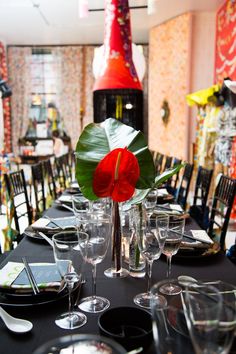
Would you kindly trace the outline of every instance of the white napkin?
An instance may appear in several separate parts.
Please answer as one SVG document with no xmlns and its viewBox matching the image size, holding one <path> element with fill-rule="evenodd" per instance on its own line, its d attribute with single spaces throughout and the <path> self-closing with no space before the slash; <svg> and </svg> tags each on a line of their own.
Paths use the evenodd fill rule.
<svg viewBox="0 0 236 354">
<path fill-rule="evenodd" d="M 204 230 L 191 230 L 193 237 L 198 239 L 199 240 L 206 241 L 210 243 L 211 244 L 215 243 L 214 242 L 208 235 L 206 231 Z"/>
<path fill-rule="evenodd" d="M 159 188 L 161 189 L 158 189 L 158 196 L 167 196 L 168 194 L 168 193 L 167 189 L 163 188 Z"/>
<path fill-rule="evenodd" d="M 20 274 L 24 268 L 24 264 L 23 263 L 15 262 L 9 262 L 1 269 L 0 270 L 0 288 L 19 290 L 23 290 L 27 291 L 32 289 L 30 284 L 14 284 L 15 281 Z M 44 291 L 53 290 L 58 290 L 62 282 L 58 281 L 51 282 L 45 282 L 39 283 L 37 284 L 40 290 Z M 46 267 L 50 265 L 54 265 L 54 263 L 31 263 L 28 265 L 33 266 L 31 265 L 38 266 L 36 265 Z"/>
<path fill-rule="evenodd" d="M 72 203 L 72 196 L 70 195 L 62 195 L 57 199 L 62 203 Z"/>
</svg>

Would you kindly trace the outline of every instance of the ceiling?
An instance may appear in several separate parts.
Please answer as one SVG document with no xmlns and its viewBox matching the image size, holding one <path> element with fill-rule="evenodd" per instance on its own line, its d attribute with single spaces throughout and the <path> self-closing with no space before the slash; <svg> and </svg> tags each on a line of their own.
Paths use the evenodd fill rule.
<svg viewBox="0 0 236 354">
<path fill-rule="evenodd" d="M 81 19 L 78 14 L 78 0 L 0 0 L 0 12 L 1 16 L 0 25 L 0 40 L 9 45 L 32 45 L 87 44 L 101 44 L 103 41 L 104 25 L 104 11 L 90 11 L 88 17 Z M 190 11 L 216 11 L 223 0 L 156 0 L 156 12 L 152 15 L 147 15 L 147 9 L 137 9 L 131 10 L 131 17 L 132 39 L 135 43 L 148 43 L 148 33 L 150 28 L 180 14 Z M 103 9 L 105 0 L 89 0 L 89 7 L 91 10 L 98 9 Z M 130 7 L 147 5 L 147 0 L 129 0 Z"/>
</svg>

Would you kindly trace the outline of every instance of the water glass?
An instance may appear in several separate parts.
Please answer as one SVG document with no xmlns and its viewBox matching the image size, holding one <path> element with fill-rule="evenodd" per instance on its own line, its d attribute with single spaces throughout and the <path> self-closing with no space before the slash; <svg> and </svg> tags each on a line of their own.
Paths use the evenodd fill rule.
<svg viewBox="0 0 236 354">
<path fill-rule="evenodd" d="M 83 313 L 76 311 L 72 311 L 72 303 L 71 294 L 73 289 L 75 285 L 77 286 L 80 284 L 82 275 L 83 259 L 80 246 L 80 236 L 84 240 L 88 240 L 88 236 L 85 232 L 67 231 L 55 234 L 52 238 L 53 244 L 53 249 L 55 261 L 59 272 L 61 276 L 64 280 L 67 286 L 69 295 L 69 307 L 68 312 L 64 313 L 57 317 L 55 321 L 56 325 L 64 329 L 73 329 L 78 328 L 82 326 L 87 322 L 87 318 Z"/>
<path fill-rule="evenodd" d="M 224 344 L 219 342 L 220 326 L 220 320 L 223 307 L 224 305 L 222 296 L 217 288 L 208 284 L 194 283 L 196 284 L 186 286 L 184 290 L 181 294 L 186 321 L 190 335 L 196 354 L 222 354 L 228 352 L 223 350 Z M 225 329 L 229 330 L 226 325 Z M 228 312 L 232 312 L 230 308 Z"/>
<path fill-rule="evenodd" d="M 166 281 L 162 281 L 155 284 L 151 289 L 152 298 L 151 301 L 151 307 L 153 327 L 153 335 L 157 354 L 181 354 L 185 353 L 189 354 L 193 354 L 194 350 L 191 341 L 189 337 L 188 330 L 186 323 L 185 316 L 180 295 L 170 296 L 166 296 L 166 302 L 164 305 L 159 301 L 159 297 L 161 294 L 160 289 Z M 177 284 L 177 280 L 171 279 L 172 284 Z"/>
<path fill-rule="evenodd" d="M 165 243 L 163 250 L 163 254 L 165 254 L 167 258 L 167 265 L 168 263 L 167 272 L 167 277 L 169 280 L 171 273 L 171 266 L 172 256 L 176 254 L 178 252 L 183 236 L 185 224 L 185 219 L 179 217 L 175 217 L 171 216 L 169 220 L 169 226 Z M 161 290 L 163 294 L 170 295 L 174 295 L 178 294 L 181 290 L 181 288 L 176 284 L 172 284 L 167 280 L 166 284 L 163 284 L 163 285 L 160 290 Z"/>
</svg>

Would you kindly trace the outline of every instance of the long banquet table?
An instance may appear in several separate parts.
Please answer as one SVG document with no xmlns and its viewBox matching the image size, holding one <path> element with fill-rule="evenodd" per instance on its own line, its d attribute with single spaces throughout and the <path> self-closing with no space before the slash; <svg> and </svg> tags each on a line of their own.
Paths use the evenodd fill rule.
<svg viewBox="0 0 236 354">
<path fill-rule="evenodd" d="M 59 301 L 42 305 L 26 306 L 3 306 L 7 311 L 14 316 L 21 317 L 32 321 L 33 325 L 33 329 L 30 333 L 18 335 L 9 332 L 1 320 L 0 323 L 0 353 L 5 354 L 12 354 L 16 352 L 19 354 L 30 354 L 39 346 L 49 340 L 70 334 L 81 334 L 85 333 L 98 334 L 99 330 L 97 323 L 99 314 L 86 314 L 88 319 L 87 324 L 80 328 L 72 331 L 60 329 L 55 325 L 54 320 L 57 315 L 67 310 L 68 304 L 67 297 Z M 182 275 L 188 275 L 200 279 L 217 280 L 219 279 L 236 285 L 236 266 L 226 258 L 224 254 L 220 253 L 214 256 L 203 258 L 190 258 L 182 260 L 173 260 L 172 273 L 173 278 Z M 137 294 L 146 290 L 147 280 L 129 277 L 120 279 L 111 279 L 104 276 L 103 271 L 111 265 L 111 258 L 109 252 L 107 256 L 97 268 L 97 294 L 106 297 L 110 300 L 111 307 L 124 306 L 136 306 L 133 302 L 133 297 Z M 51 246 L 44 242 L 35 240 L 25 236 L 17 247 L 4 261 L 0 266 L 1 269 L 8 261 L 16 261 L 21 262 L 21 257 L 26 256 L 29 262 L 53 262 L 53 254 Z M 154 262 L 152 282 L 154 283 L 165 278 L 167 265 L 165 259 L 161 257 L 159 260 Z M 91 294 L 91 269 L 89 265 L 86 265 L 86 282 L 82 287 L 81 296 L 87 296 Z M 73 214 L 64 209 L 55 206 L 47 210 L 47 215 L 51 217 L 57 217 L 70 216 Z M 187 228 L 197 228 L 193 221 L 189 220 L 186 224 Z M 147 353 L 154 353 L 153 344 Z M 233 353 L 235 349 L 231 351 Z"/>
</svg>

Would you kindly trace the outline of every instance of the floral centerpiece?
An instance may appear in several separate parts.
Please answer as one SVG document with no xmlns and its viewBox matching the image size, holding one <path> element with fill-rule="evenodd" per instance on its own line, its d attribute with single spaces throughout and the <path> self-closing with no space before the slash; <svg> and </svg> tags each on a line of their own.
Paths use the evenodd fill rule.
<svg viewBox="0 0 236 354">
<path fill-rule="evenodd" d="M 108 118 L 103 122 L 98 124 L 92 123 L 86 126 L 81 134 L 76 147 L 76 177 L 83 195 L 90 200 L 95 200 L 99 198 L 110 197 L 113 201 L 113 252 L 112 257 L 116 259 L 115 268 L 118 273 L 121 267 L 118 255 L 121 249 L 121 237 L 118 202 L 124 202 L 134 204 L 141 203 L 150 190 L 157 187 L 180 170 L 181 165 L 177 166 L 167 171 L 156 177 L 153 158 L 142 133 L 128 126 L 113 118 Z"/>
</svg>

